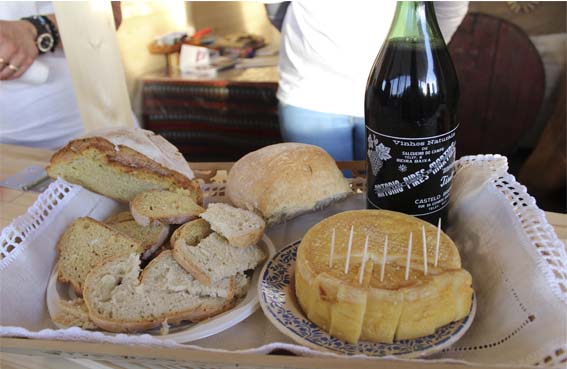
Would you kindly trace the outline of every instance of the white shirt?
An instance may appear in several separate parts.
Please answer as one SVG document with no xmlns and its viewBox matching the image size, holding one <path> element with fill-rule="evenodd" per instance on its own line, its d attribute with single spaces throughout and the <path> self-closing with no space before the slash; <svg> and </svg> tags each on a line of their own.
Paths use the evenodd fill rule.
<svg viewBox="0 0 567 369">
<path fill-rule="evenodd" d="M 395 11 L 396 1 L 375 1 L 352 0 L 348 1 L 310 0 L 293 0 L 289 6 L 283 23 L 279 65 L 280 79 L 277 95 L 280 102 L 306 109 L 323 112 L 360 117 L 364 117 L 364 97 L 367 79 L 374 61 L 388 33 Z M 467 12 L 468 2 L 437 2 L 435 6 L 437 19 L 445 39 L 447 43 Z"/>
<path fill-rule="evenodd" d="M 39 55 L 37 59 L 49 67 L 49 77 L 45 83 L 38 85 L 19 82 L 0 81 L 0 143 L 16 144 L 53 149 L 63 146 L 70 140 L 78 137 L 85 132 L 81 121 L 70 74 L 64 54 L 62 50 Z M 27 16 L 54 13 L 51 2 L 10 2 L 2 1 L 0 5 L 0 20 L 16 20 Z"/>
</svg>

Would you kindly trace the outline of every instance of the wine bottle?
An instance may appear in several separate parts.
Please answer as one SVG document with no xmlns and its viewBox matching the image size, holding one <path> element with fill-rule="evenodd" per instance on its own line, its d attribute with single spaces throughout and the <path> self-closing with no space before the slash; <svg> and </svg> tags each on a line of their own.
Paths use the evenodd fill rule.
<svg viewBox="0 0 567 369">
<path fill-rule="evenodd" d="M 419 217 L 436 225 L 440 217 L 443 228 L 447 225 L 448 204 L 454 168 L 457 122 L 456 118 L 459 92 L 457 76 L 447 48 L 437 22 L 432 2 L 405 2 L 398 2 L 393 22 L 386 40 L 376 58 L 368 79 L 365 97 L 365 116 L 367 147 L 367 207 L 398 211 Z"/>
</svg>

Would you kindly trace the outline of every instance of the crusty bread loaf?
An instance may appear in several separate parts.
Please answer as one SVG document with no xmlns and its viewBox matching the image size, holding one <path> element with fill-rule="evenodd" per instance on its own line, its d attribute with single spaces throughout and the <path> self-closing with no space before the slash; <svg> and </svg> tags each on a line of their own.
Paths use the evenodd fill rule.
<svg viewBox="0 0 567 369">
<path fill-rule="evenodd" d="M 142 246 L 145 250 L 142 256 L 143 260 L 149 258 L 166 240 L 169 234 L 169 225 L 159 223 L 147 226 L 142 226 L 136 222 L 129 211 L 125 211 L 116 214 L 106 219 L 105 223 L 114 229 L 125 234 L 130 237 L 142 243 Z"/>
<path fill-rule="evenodd" d="M 350 186 L 338 168 L 334 160 L 322 149 L 316 146 L 297 143 L 282 143 L 265 147 L 246 155 L 235 163 L 229 172 L 226 191 L 229 199 L 235 206 L 256 212 L 264 218 L 269 225 L 291 218 L 300 214 L 320 208 L 351 193 Z"/>
<path fill-rule="evenodd" d="M 139 254 L 117 257 L 104 262 L 92 270 L 85 281 L 84 298 L 91 318 L 98 327 L 114 332 L 132 332 L 159 327 L 165 321 L 169 324 L 177 324 L 183 321 L 200 321 L 222 312 L 233 306 L 235 302 L 235 277 L 226 278 L 208 287 L 201 284 L 181 268 L 173 258 L 170 251 L 164 251 L 147 265 L 141 275 Z"/>
<path fill-rule="evenodd" d="M 165 167 L 180 173 L 191 179 L 196 178 L 188 163 L 178 149 L 164 138 L 151 131 L 134 127 L 130 128 L 122 127 L 109 127 L 89 132 L 85 137 L 102 137 L 113 143 L 115 146 L 122 145 L 137 151 Z"/>
<path fill-rule="evenodd" d="M 130 210 L 137 223 L 143 226 L 148 226 L 154 224 L 183 224 L 195 218 L 205 210 L 198 205 L 186 194 L 162 190 L 154 190 L 152 191 L 142 192 L 136 195 L 130 202 Z"/>
<path fill-rule="evenodd" d="M 265 226 L 264 220 L 256 214 L 250 211 L 233 207 L 223 203 L 211 203 L 207 208 L 200 216 L 208 222 L 213 230 L 227 239 L 230 245 L 237 247 L 247 247 L 255 244 L 259 242 L 264 232 Z"/>
<path fill-rule="evenodd" d="M 116 145 L 101 137 L 90 137 L 71 141 L 53 155 L 50 163 L 46 170 L 48 175 L 53 178 L 60 177 L 69 182 L 78 184 L 92 191 L 123 202 L 130 202 L 138 193 L 155 189 L 163 189 L 183 193 L 192 198 L 197 203 L 201 203 L 201 193 L 199 185 L 185 176 L 160 164 L 140 153 L 126 146 Z"/>
<path fill-rule="evenodd" d="M 256 245 L 243 248 L 232 247 L 223 237 L 214 232 L 203 238 L 195 245 L 188 244 L 185 240 L 190 239 L 199 239 L 202 234 L 198 234 L 201 230 L 196 228 L 200 223 L 194 221 L 186 224 L 177 229 L 172 237 L 173 254 L 178 263 L 194 277 L 204 284 L 209 285 L 224 278 L 256 267 L 266 256 L 262 250 Z"/>
<path fill-rule="evenodd" d="M 133 252 L 142 253 L 144 250 L 141 243 L 110 227 L 89 217 L 77 218 L 65 231 L 58 242 L 57 248 L 59 252 L 58 273 L 58 279 L 63 282 L 69 282 L 73 287 L 78 296 L 82 294 L 84 280 L 92 268 L 105 259 L 113 256 L 120 255 L 129 254 Z"/>
<path fill-rule="evenodd" d="M 59 312 L 54 316 L 52 318 L 55 323 L 61 326 L 68 327 L 77 326 L 86 329 L 93 330 L 98 328 L 90 318 L 89 315 L 88 310 L 82 298 L 78 298 L 71 300 L 59 300 Z"/>
</svg>

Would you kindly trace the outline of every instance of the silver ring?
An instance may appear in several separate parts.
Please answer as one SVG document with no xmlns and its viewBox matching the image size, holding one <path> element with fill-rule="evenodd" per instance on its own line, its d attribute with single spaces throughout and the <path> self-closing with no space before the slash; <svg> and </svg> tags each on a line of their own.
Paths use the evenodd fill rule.
<svg viewBox="0 0 567 369">
<path fill-rule="evenodd" d="M 10 69 L 17 72 L 20 68 L 20 67 L 15 66 L 11 64 L 9 64 L 8 67 Z"/>
</svg>

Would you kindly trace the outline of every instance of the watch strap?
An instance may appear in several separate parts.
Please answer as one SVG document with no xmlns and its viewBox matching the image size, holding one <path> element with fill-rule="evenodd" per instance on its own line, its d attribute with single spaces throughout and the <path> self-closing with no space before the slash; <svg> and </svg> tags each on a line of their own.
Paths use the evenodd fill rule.
<svg viewBox="0 0 567 369">
<path fill-rule="evenodd" d="M 45 22 L 49 28 L 52 35 L 54 39 L 54 44 L 51 51 L 54 52 L 57 47 L 60 41 L 60 38 L 58 30 L 54 23 L 53 23 L 49 17 L 42 15 L 38 17 L 40 18 L 40 20 Z"/>
</svg>

